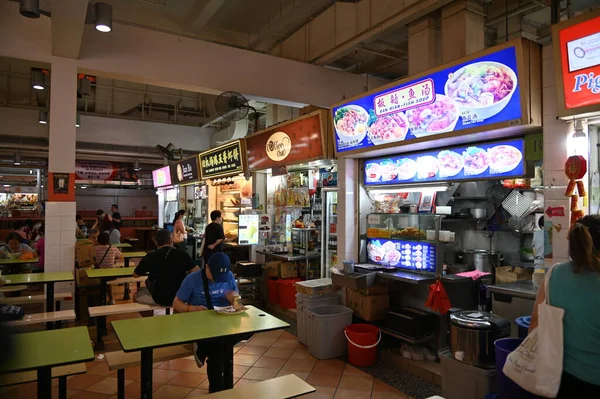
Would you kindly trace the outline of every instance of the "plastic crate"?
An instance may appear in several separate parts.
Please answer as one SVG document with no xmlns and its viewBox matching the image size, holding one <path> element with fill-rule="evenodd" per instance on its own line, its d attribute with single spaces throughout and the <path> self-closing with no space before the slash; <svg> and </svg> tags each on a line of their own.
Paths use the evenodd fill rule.
<svg viewBox="0 0 600 399">
<path fill-rule="evenodd" d="M 279 297 L 277 279 L 268 278 L 267 281 L 267 287 L 268 299 L 269 303 L 276 305 L 280 304 L 279 303 Z"/>
<path fill-rule="evenodd" d="M 322 295 L 309 295 L 301 293 L 296 293 L 297 323 L 297 334 L 299 342 L 306 345 L 307 341 L 306 335 L 306 310 L 314 307 L 330 305 L 336 305 L 340 304 L 340 297 L 335 293 L 330 293 Z"/>
<path fill-rule="evenodd" d="M 345 355 L 347 351 L 347 343 L 344 334 L 344 328 L 352 323 L 352 318 L 353 310 L 341 305 L 330 305 L 315 307 L 306 310 L 306 332 L 307 344 L 309 353 L 319 359 L 327 359 L 339 357 Z"/>
<path fill-rule="evenodd" d="M 442 383 L 442 396 L 446 399 L 480 399 L 493 392 L 497 392 L 496 368 L 482 368 L 471 365 L 455 360 L 447 350 L 438 352 L 442 369 L 441 381 Z"/>
</svg>

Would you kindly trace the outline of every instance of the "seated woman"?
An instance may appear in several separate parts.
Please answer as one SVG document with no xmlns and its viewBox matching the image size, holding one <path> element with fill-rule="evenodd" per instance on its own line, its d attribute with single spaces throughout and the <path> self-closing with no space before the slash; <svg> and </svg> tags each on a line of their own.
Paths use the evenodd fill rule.
<svg viewBox="0 0 600 399">
<path fill-rule="evenodd" d="M 98 237 L 98 245 L 95 246 L 95 253 L 96 267 L 101 268 L 115 268 L 115 260 L 121 258 L 122 255 L 118 248 L 110 244 L 109 233 L 101 233 Z M 112 286 L 108 284 L 107 291 L 109 300 L 107 304 L 112 305 L 115 304 L 112 291 Z"/>
<path fill-rule="evenodd" d="M 35 243 L 35 250 L 39 256 L 39 261 L 36 265 L 32 265 L 32 270 L 35 272 L 44 272 L 45 250 L 45 227 L 43 223 L 38 229 L 37 234 L 37 240 Z"/>
<path fill-rule="evenodd" d="M 15 232 L 12 232 L 7 236 L 6 241 L 6 245 L 0 247 L 0 257 L 7 258 L 18 258 L 22 256 L 27 253 L 31 253 L 31 259 L 37 256 L 36 252 L 27 244 L 23 243 L 21 235 Z M 25 264 L 20 267 L 27 270 L 31 267 L 29 264 Z"/>
</svg>

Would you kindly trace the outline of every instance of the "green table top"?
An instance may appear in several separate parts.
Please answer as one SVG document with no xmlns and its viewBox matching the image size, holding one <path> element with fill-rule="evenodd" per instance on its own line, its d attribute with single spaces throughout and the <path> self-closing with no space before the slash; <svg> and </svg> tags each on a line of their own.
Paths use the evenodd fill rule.
<svg viewBox="0 0 600 399">
<path fill-rule="evenodd" d="M 0 265 L 22 264 L 34 263 L 38 263 L 40 258 L 36 257 L 31 259 L 25 260 L 18 259 L 0 258 Z"/>
<path fill-rule="evenodd" d="M 26 284 L 46 283 L 51 282 L 65 282 L 74 280 L 73 273 L 71 272 L 47 272 L 43 273 L 14 274 L 9 274 L 2 276 L 4 281 L 5 285 Z"/>
<path fill-rule="evenodd" d="M 94 360 L 94 354 L 87 327 L 75 327 L 19 334 L 12 336 L 11 346 L 14 351 L 7 362 L 0 364 L 0 373 L 25 371 L 47 366 L 53 367 Z"/>
<path fill-rule="evenodd" d="M 115 247 L 118 248 L 132 248 L 132 245 L 128 243 L 118 243 L 120 244 L 115 244 Z"/>
<path fill-rule="evenodd" d="M 247 306 L 248 310 L 244 313 L 236 315 L 222 315 L 212 311 L 206 311 L 183 313 L 160 317 L 152 317 L 120 320 L 111 322 L 124 351 L 131 351 L 181 344 L 210 338 L 247 333 L 252 333 L 280 329 L 289 328 L 289 324 L 252 306 Z"/>
<path fill-rule="evenodd" d="M 131 277 L 136 267 L 119 267 L 117 268 L 106 268 L 90 269 L 86 269 L 86 273 L 89 278 L 100 278 L 123 277 Z"/>
<path fill-rule="evenodd" d="M 122 258 L 142 258 L 148 253 L 144 252 L 127 252 L 122 254 Z"/>
</svg>

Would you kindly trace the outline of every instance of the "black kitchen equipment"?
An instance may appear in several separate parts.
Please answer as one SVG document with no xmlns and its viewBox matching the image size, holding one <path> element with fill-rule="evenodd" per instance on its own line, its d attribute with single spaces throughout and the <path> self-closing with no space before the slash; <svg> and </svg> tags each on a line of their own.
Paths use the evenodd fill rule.
<svg viewBox="0 0 600 399">
<path fill-rule="evenodd" d="M 245 261 L 238 261 L 235 266 L 235 274 L 240 277 L 260 277 L 262 273 L 262 265 L 253 262 Z"/>
<path fill-rule="evenodd" d="M 416 338 L 435 332 L 436 315 L 427 312 L 412 308 L 402 308 L 395 310 L 390 310 L 385 314 L 383 326 L 386 329 L 407 337 Z"/>
<path fill-rule="evenodd" d="M 450 314 L 450 350 L 455 359 L 472 365 L 484 367 L 492 367 L 495 363 L 495 352 L 494 341 L 498 339 L 510 336 L 511 330 L 511 325 L 509 321 L 493 314 L 488 312 L 466 310 Z"/>
</svg>

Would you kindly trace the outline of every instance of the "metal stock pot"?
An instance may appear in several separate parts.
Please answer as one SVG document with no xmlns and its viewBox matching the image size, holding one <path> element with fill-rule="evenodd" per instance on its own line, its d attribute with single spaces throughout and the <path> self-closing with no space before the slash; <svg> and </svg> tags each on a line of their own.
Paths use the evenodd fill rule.
<svg viewBox="0 0 600 399">
<path fill-rule="evenodd" d="M 500 266 L 502 261 L 504 260 L 502 253 L 492 252 L 485 250 L 469 250 L 465 252 L 464 258 L 464 263 L 468 265 L 473 265 L 475 269 L 480 271 L 492 273 L 494 268 Z"/>
</svg>

